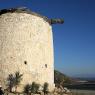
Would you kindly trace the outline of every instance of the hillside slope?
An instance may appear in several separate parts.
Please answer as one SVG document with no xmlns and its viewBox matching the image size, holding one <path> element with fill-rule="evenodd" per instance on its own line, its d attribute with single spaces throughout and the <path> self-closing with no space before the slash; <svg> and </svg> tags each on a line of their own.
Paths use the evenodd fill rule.
<svg viewBox="0 0 95 95">
<path fill-rule="evenodd" d="M 54 81 L 56 85 L 62 84 L 60 85 L 70 84 L 72 81 L 72 79 L 64 74 L 58 71 L 59 70 L 54 70 Z"/>
</svg>

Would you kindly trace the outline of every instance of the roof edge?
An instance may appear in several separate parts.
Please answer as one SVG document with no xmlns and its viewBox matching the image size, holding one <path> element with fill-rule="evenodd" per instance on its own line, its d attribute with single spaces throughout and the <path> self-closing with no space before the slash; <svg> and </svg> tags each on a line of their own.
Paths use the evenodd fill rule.
<svg viewBox="0 0 95 95">
<path fill-rule="evenodd" d="M 7 13 L 14 13 L 15 12 L 20 13 L 24 13 L 31 14 L 35 16 L 41 17 L 42 18 L 47 22 L 50 24 L 58 24 L 56 23 L 63 24 L 64 23 L 64 19 L 50 19 L 47 17 L 39 14 L 35 12 L 33 12 L 29 9 L 26 7 L 18 7 L 20 8 L 16 8 L 4 9 L 0 10 L 0 15 Z"/>
<path fill-rule="evenodd" d="M 15 13 L 13 12 L 21 13 L 25 13 L 34 15 L 42 18 L 47 21 L 50 20 L 48 18 L 39 14 L 35 12 L 33 12 L 29 9 L 26 7 L 21 7 L 17 8 L 13 8 L 5 9 L 0 10 L 0 15 L 7 13 Z"/>
</svg>

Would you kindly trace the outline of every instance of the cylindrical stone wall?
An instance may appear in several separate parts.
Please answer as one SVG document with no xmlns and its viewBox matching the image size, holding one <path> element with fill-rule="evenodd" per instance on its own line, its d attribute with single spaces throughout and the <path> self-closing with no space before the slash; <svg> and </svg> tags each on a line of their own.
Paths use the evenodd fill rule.
<svg viewBox="0 0 95 95">
<path fill-rule="evenodd" d="M 9 74 L 13 74 L 18 71 L 22 74 L 23 74 L 23 79 L 21 82 L 22 87 L 23 87 L 27 84 L 32 84 L 30 83 L 34 82 L 38 83 L 42 85 L 46 82 L 50 84 L 49 85 L 50 90 L 53 90 L 54 84 L 54 71 L 53 46 L 52 29 L 49 23 L 42 18 L 38 16 L 26 13 L 19 13 L 15 12 L 11 13 L 10 12 L 0 15 L 0 84 L 4 87 L 6 87 L 7 82 L 7 78 Z"/>
</svg>

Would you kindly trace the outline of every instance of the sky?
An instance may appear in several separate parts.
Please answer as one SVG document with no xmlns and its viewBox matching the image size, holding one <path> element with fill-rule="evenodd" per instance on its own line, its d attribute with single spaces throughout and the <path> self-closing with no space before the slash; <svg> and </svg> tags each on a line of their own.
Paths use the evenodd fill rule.
<svg viewBox="0 0 95 95">
<path fill-rule="evenodd" d="M 78 77 L 95 77 L 95 0 L 0 0 L 0 9 L 11 8 L 25 6 L 32 10 L 33 11 L 41 14 L 48 17 L 49 18 L 64 18 L 64 24 L 60 24 L 52 25 L 53 32 L 54 50 L 54 59 L 55 69 L 56 69 L 60 71 L 69 76 Z"/>
</svg>

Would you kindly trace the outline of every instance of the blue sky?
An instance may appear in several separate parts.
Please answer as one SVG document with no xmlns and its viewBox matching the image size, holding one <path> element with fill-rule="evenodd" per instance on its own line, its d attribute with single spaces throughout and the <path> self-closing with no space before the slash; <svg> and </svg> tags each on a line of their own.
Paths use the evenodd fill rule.
<svg viewBox="0 0 95 95">
<path fill-rule="evenodd" d="M 49 18 L 64 18 L 65 22 L 63 25 L 58 24 L 54 25 L 52 25 L 53 27 L 54 45 L 55 64 L 55 68 L 64 73 L 70 76 L 76 76 L 91 77 L 95 77 L 95 0 L 0 0 L 0 9 L 7 8 L 16 7 L 25 6 L 29 8 L 33 11 L 41 14 L 48 17 Z"/>
</svg>

